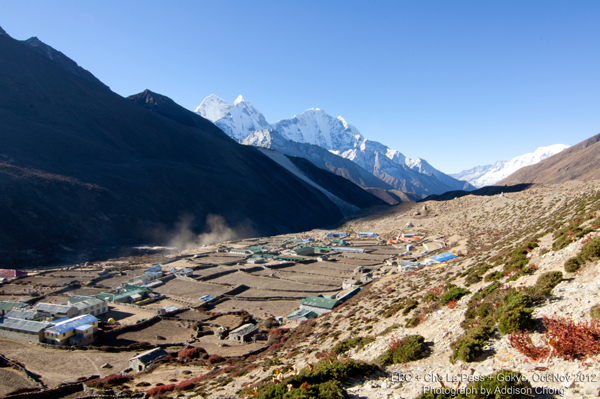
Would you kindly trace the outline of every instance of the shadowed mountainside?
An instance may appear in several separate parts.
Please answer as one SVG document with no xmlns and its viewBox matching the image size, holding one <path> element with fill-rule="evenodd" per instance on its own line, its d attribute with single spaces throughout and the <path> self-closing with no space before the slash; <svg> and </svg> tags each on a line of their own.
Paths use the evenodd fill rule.
<svg viewBox="0 0 600 399">
<path fill-rule="evenodd" d="M 349 181 L 326 170 L 319 168 L 310 161 L 304 158 L 287 156 L 295 165 L 299 169 L 312 181 L 344 201 L 357 207 L 362 208 L 385 205 L 382 200 L 362 189 L 357 185 Z M 209 131 L 214 131 L 214 124 L 201 116 L 182 107 L 169 98 L 163 95 L 155 93 L 149 90 L 146 90 L 141 93 L 127 97 L 127 99 L 150 110 L 182 124 L 203 129 L 205 128 Z M 218 128 L 218 137 L 230 142 L 235 141 L 225 134 Z"/>
<path fill-rule="evenodd" d="M 66 261 L 82 261 L 99 254 L 113 253 L 123 246 L 152 242 L 166 242 L 175 234 L 179 220 L 186 219 L 191 230 L 197 233 L 203 231 L 208 214 L 222 215 L 229 226 L 263 235 L 302 230 L 337 222 L 342 216 L 338 208 L 319 191 L 297 178 L 254 148 L 234 143 L 217 128 L 196 118 L 178 122 L 150 111 L 110 91 L 107 87 L 73 73 L 26 44 L 3 34 L 0 38 L 0 171 L 0 257 L 3 266 L 24 266 Z"/>
</svg>

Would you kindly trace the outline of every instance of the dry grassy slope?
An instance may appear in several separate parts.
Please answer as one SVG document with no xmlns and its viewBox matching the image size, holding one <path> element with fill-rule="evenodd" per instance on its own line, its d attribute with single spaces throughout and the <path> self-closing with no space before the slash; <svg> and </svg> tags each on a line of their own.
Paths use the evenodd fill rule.
<svg viewBox="0 0 600 399">
<path fill-rule="evenodd" d="M 488 260 L 499 252 L 514 248 L 521 241 L 548 230 L 549 226 L 569 223 L 576 212 L 590 208 L 595 202 L 589 199 L 600 192 L 600 182 L 573 182 L 560 185 L 539 185 L 523 192 L 487 197 L 466 196 L 452 201 L 401 204 L 384 212 L 348 222 L 340 231 L 375 231 L 384 236 L 389 236 L 399 231 L 414 232 L 431 237 L 444 236 L 449 249 L 464 254 L 447 266 L 438 269 L 426 268 L 412 274 L 392 274 L 378 279 L 359 295 L 331 313 L 318 318 L 310 329 L 304 323 L 282 348 L 268 351 L 254 361 L 259 367 L 244 376 L 224 385 L 214 381 L 203 386 L 210 398 L 231 396 L 244 386 L 270 376 L 276 367 L 296 365 L 301 368 L 317 361 L 317 354 L 331 351 L 337 342 L 350 337 L 372 335 L 376 340 L 358 351 L 347 352 L 351 358 L 372 361 L 385 352 L 391 339 L 419 333 L 431 344 L 431 353 L 427 358 L 404 365 L 389 366 L 386 371 L 407 371 L 422 377 L 426 374 L 436 373 L 442 376 L 477 373 L 486 375 L 504 367 L 519 371 L 531 377 L 535 366 L 508 345 L 506 337 L 496 336 L 487 345 L 487 356 L 476 362 L 451 364 L 449 358 L 452 352 L 450 344 L 464 332 L 460 326 L 471 294 L 460 300 L 454 309 L 440 307 L 428 313 L 416 328 L 405 328 L 406 320 L 430 305 L 421 303 L 417 309 L 406 316 L 400 311 L 386 318 L 386 313 L 403 298 L 420 298 L 432 288 L 443 284 L 472 265 Z M 534 318 L 544 315 L 568 316 L 578 320 L 589 320 L 589 309 L 600 301 L 598 294 L 600 265 L 596 262 L 558 285 L 554 291 L 554 299 L 536 308 Z M 539 275 L 547 271 L 563 271 L 564 261 L 580 251 L 581 239 L 559 251 L 552 251 L 553 234 L 547 234 L 539 240 L 540 246 L 533 251 L 530 263 L 538 265 L 539 269 L 534 275 L 523 277 L 507 285 L 518 287 L 533 285 Z M 357 397 L 378 398 L 413 398 L 419 395 L 425 386 L 440 387 L 438 382 L 414 381 L 402 385 L 383 378 L 358 382 L 348 390 Z M 586 371 L 587 364 L 554 359 L 542 366 L 548 367 L 547 373 Z M 585 397 L 600 386 L 596 383 L 572 384 L 565 390 L 566 397 Z M 482 282 L 467 287 L 473 293 L 489 283 Z M 451 282 L 464 287 L 464 277 L 457 277 Z M 416 227 L 410 230 L 402 227 L 410 220 Z M 546 387 L 562 388 L 561 384 L 547 383 Z M 502 270 L 502 264 L 489 271 Z M 413 216 L 417 209 L 422 215 Z"/>
</svg>

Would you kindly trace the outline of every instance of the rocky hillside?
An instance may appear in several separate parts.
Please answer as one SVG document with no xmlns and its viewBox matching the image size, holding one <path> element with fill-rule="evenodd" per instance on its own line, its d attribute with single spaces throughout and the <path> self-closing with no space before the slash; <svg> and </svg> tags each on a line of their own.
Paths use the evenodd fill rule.
<svg viewBox="0 0 600 399">
<path fill-rule="evenodd" d="M 397 237 L 399 232 L 410 232 L 426 239 L 445 243 L 446 250 L 459 254 L 454 260 L 408 273 L 399 273 L 397 266 L 388 266 L 386 272 L 354 297 L 328 314 L 301 323 L 272 328 L 271 335 L 278 340 L 266 352 L 248 357 L 229 359 L 220 367 L 193 378 L 186 388 L 166 395 L 261 398 L 332 398 L 347 394 L 353 398 L 556 398 L 597 398 L 600 382 L 596 365 L 600 349 L 600 282 L 600 182 L 571 182 L 560 185 L 534 185 L 523 191 L 486 196 L 466 196 L 452 200 L 402 204 L 381 212 L 347 222 L 340 231 L 376 231 L 385 240 Z M 324 231 L 310 231 L 308 235 L 322 235 Z"/>
<path fill-rule="evenodd" d="M 521 183 L 561 183 L 573 180 L 579 180 L 584 181 L 596 179 L 600 176 L 600 133 L 567 149 L 534 165 L 523 168 L 497 183 L 499 185 L 509 185 Z"/>
</svg>

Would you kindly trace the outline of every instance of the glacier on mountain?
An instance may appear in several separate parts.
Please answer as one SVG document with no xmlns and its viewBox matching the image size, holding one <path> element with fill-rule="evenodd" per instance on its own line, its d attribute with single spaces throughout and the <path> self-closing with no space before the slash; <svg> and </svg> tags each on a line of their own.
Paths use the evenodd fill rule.
<svg viewBox="0 0 600 399">
<path fill-rule="evenodd" d="M 498 161 L 492 165 L 479 166 L 454 174 L 449 174 L 454 178 L 468 182 L 477 188 L 492 185 L 505 178 L 522 168 L 528 166 L 533 165 L 543 160 L 564 150 L 570 146 L 562 144 L 556 144 L 551 146 L 541 147 L 533 152 L 518 156 L 508 161 Z"/>
<path fill-rule="evenodd" d="M 326 156 L 333 164 L 316 160 L 318 151 L 298 144 L 318 146 L 340 157 L 350 160 L 382 181 L 389 187 L 412 193 L 421 196 L 453 190 L 474 188 L 439 171 L 420 158 L 410 159 L 398 151 L 377 142 L 366 139 L 357 129 L 340 116 L 336 118 L 317 108 L 311 108 L 298 115 L 269 125 L 264 116 L 249 102 L 239 96 L 232 106 L 213 94 L 204 100 L 196 110 L 200 115 L 209 119 L 231 137 L 244 144 L 275 149 L 288 155 L 303 156 L 298 153 L 312 153 L 311 161 L 321 167 L 345 175 L 338 170 L 347 169 L 348 165 Z"/>
</svg>

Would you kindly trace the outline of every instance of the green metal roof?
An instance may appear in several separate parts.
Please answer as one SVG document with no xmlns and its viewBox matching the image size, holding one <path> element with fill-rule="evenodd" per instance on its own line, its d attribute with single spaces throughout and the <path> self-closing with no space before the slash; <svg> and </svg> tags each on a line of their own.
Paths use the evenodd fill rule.
<svg viewBox="0 0 600 399">
<path fill-rule="evenodd" d="M 148 291 L 150 290 L 149 288 L 136 285 L 127 285 L 124 289 L 125 292 L 130 292 L 137 291 L 134 293 L 139 293 Z"/>
<path fill-rule="evenodd" d="M 20 302 L 4 301 L 0 301 L 0 310 L 11 310 L 14 308 L 18 309 L 25 306 L 26 305 Z"/>
<path fill-rule="evenodd" d="M 309 295 L 304 299 L 300 300 L 300 304 L 322 308 L 327 309 L 333 309 L 339 300 L 335 299 L 327 298 L 320 296 L 313 296 Z"/>
<path fill-rule="evenodd" d="M 319 314 L 311 310 L 303 309 L 298 309 L 286 316 L 289 319 L 295 319 L 299 318 L 304 317 L 308 319 L 311 318 L 315 318 L 319 316 Z"/>
<path fill-rule="evenodd" d="M 315 250 L 326 251 L 331 251 L 331 248 L 329 247 L 311 247 Z"/>
</svg>

